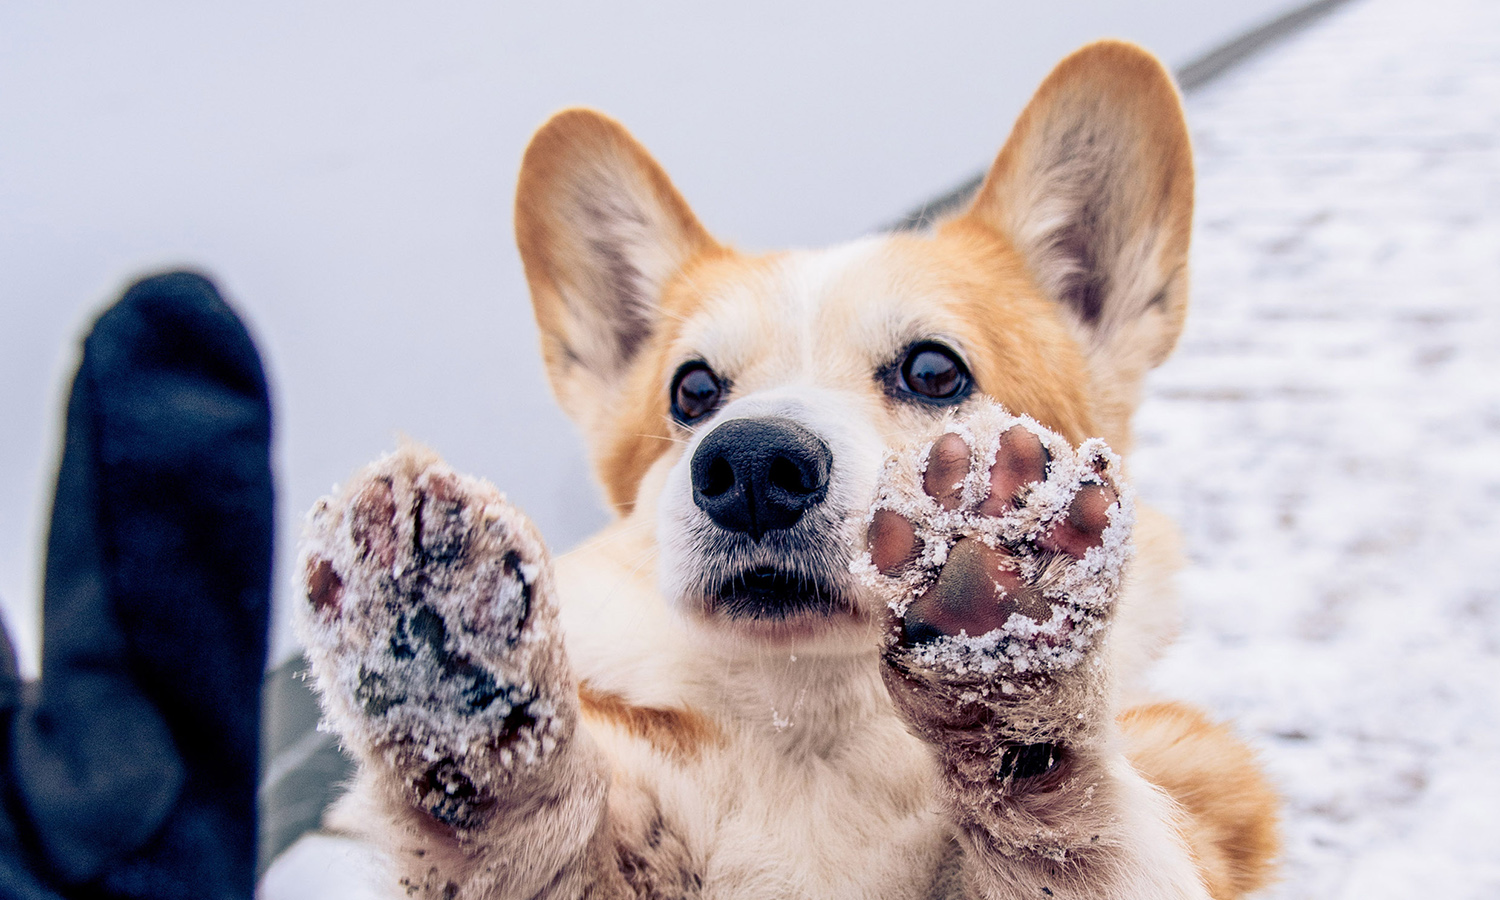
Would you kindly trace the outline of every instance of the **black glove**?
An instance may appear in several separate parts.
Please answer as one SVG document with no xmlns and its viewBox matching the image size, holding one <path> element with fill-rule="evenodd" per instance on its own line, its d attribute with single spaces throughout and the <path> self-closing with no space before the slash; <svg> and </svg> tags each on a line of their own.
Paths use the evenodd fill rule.
<svg viewBox="0 0 1500 900">
<path fill-rule="evenodd" d="M 94 324 L 72 389 L 47 551 L 41 681 L 21 686 L 7 641 L 0 652 L 0 773 L 5 791 L 0 816 L 0 896 L 23 898 L 121 898 L 247 900 L 253 896 L 259 693 L 265 658 L 273 536 L 269 398 L 260 360 L 246 330 L 209 282 L 196 274 L 174 273 L 139 281 Z"/>
</svg>

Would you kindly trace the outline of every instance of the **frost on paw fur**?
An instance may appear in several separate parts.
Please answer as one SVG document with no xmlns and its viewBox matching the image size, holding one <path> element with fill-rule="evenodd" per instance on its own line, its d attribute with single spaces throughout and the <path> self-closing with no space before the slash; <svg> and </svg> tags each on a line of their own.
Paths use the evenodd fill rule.
<svg viewBox="0 0 1500 900">
<path fill-rule="evenodd" d="M 1100 652 L 1130 554 L 1131 496 L 1116 479 L 1120 460 L 1098 439 L 1076 448 L 1029 417 L 1014 416 L 987 400 L 946 423 L 934 438 L 893 452 L 886 461 L 868 521 L 868 551 L 855 566 L 857 574 L 889 601 L 890 617 L 885 656 L 894 698 L 920 730 L 929 734 L 984 725 L 1015 759 L 996 763 L 1016 771 L 1050 768 L 1056 742 L 1076 739 L 1107 704 L 1108 678 Z"/>
<path fill-rule="evenodd" d="M 438 820 L 456 827 L 475 826 L 496 786 L 545 760 L 572 729 L 573 691 L 551 602 L 545 551 L 530 525 L 489 483 L 457 475 L 432 453 L 410 446 L 365 468 L 337 498 L 323 498 L 310 513 L 302 548 L 303 602 L 296 622 L 324 703 L 326 722 L 357 753 L 392 770 L 407 783 L 414 802 Z"/>
</svg>

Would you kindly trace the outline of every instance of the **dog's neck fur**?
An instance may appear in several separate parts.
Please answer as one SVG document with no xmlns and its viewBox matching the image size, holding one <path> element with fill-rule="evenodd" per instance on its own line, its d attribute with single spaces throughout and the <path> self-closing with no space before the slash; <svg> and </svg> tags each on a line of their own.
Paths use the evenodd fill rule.
<svg viewBox="0 0 1500 900">
<path fill-rule="evenodd" d="M 778 745 L 823 748 L 858 731 L 861 722 L 893 715 L 889 697 L 879 679 L 873 634 L 865 650 L 839 653 L 754 646 L 695 627 L 669 608 L 655 585 L 651 556 L 650 535 L 633 517 L 617 523 L 557 563 L 569 651 L 581 681 L 645 707 L 711 709 L 726 727 L 766 731 Z M 570 565 L 573 559 L 587 561 L 587 565 Z"/>
<path fill-rule="evenodd" d="M 952 840 L 932 799 L 939 776 L 930 750 L 906 730 L 881 680 L 873 634 L 866 650 L 839 654 L 756 647 L 693 625 L 666 606 L 649 565 L 651 532 L 625 519 L 557 563 L 568 650 L 581 681 L 639 707 L 679 711 L 708 719 L 712 735 L 686 759 L 652 751 L 627 729 L 597 728 L 593 731 L 625 775 L 619 784 L 644 784 L 642 773 L 663 772 L 654 783 L 673 786 L 659 795 L 615 794 L 620 809 L 657 807 L 714 876 L 703 886 L 705 897 L 723 891 L 753 897 L 912 896 L 927 894 Z"/>
</svg>

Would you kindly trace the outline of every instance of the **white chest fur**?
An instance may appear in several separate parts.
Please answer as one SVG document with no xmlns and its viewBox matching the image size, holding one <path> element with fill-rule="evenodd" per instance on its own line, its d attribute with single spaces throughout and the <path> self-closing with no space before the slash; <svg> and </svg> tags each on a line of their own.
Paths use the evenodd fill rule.
<svg viewBox="0 0 1500 900">
<path fill-rule="evenodd" d="M 950 844 L 950 827 L 942 817 L 934 763 L 927 749 L 905 730 L 891 705 L 873 651 L 842 657 L 815 657 L 771 650 L 756 652 L 713 645 L 674 619 L 639 579 L 599 565 L 595 555 L 586 570 L 560 566 L 565 628 L 576 672 L 592 686 L 648 707 L 691 709 L 711 721 L 716 736 L 688 759 L 670 757 L 624 729 L 598 728 L 593 735 L 614 767 L 613 813 L 629 820 L 659 813 L 666 827 L 680 836 L 702 880 L 702 896 L 725 898 L 926 897 Z M 650 813 L 625 806 L 655 806 Z"/>
</svg>

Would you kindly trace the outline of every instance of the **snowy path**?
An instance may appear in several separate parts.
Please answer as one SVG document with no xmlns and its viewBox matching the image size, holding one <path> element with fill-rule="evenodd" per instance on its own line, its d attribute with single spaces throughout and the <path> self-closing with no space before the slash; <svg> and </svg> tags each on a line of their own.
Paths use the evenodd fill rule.
<svg viewBox="0 0 1500 900">
<path fill-rule="evenodd" d="M 1357 0 L 1188 100 L 1199 163 L 1199 217 L 1194 249 L 1195 307 L 1179 351 L 1152 379 L 1139 420 L 1135 478 L 1142 494 L 1180 522 L 1191 562 L 1181 584 L 1189 622 L 1182 639 L 1156 673 L 1162 691 L 1201 702 L 1235 721 L 1258 745 L 1288 799 L 1286 879 L 1269 895 L 1287 898 L 1500 898 L 1500 484 L 1500 5 L 1486 0 Z"/>
</svg>

